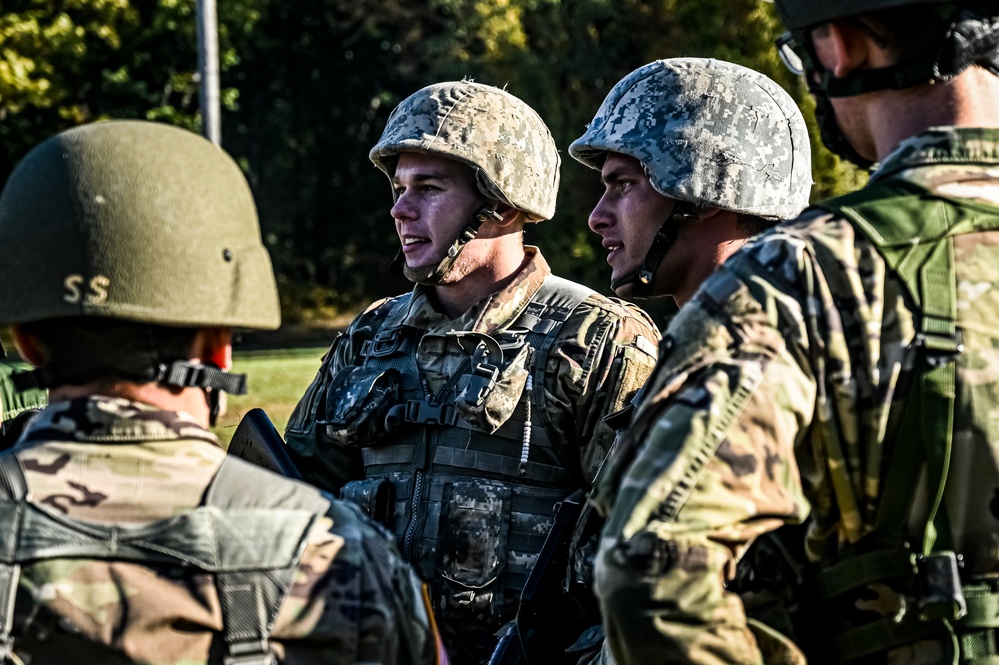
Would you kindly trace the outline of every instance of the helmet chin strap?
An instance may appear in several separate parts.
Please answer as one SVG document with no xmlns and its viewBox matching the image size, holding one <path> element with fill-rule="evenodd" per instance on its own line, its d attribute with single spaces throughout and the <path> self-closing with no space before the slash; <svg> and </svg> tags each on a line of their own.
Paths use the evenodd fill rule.
<svg viewBox="0 0 999 665">
<path fill-rule="evenodd" d="M 412 282 L 431 286 L 441 284 L 453 267 L 460 254 L 466 245 L 476 237 L 482 225 L 488 221 L 502 221 L 502 215 L 496 211 L 494 202 L 487 202 L 473 214 L 472 219 L 468 222 L 448 249 L 443 259 L 434 266 L 426 266 L 411 268 L 403 263 L 403 269 L 405 277 Z M 393 263 L 402 262 L 402 255 L 401 251 Z"/>
<path fill-rule="evenodd" d="M 631 299 L 642 300 L 661 295 L 653 292 L 654 277 L 663 259 L 675 242 L 681 228 L 686 222 L 697 218 L 700 206 L 686 201 L 676 201 L 672 211 L 667 219 L 659 228 L 642 263 L 636 268 L 611 282 L 611 287 L 615 292 L 621 287 L 629 284 L 633 284 Z"/>
</svg>

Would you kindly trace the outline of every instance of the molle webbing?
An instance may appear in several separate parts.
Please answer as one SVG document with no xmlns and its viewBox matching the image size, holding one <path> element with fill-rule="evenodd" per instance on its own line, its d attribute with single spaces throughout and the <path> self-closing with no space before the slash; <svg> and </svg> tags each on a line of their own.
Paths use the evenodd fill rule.
<svg viewBox="0 0 999 665">
<path fill-rule="evenodd" d="M 133 562 L 138 564 L 178 566 L 214 574 L 223 618 L 222 634 L 226 644 L 225 665 L 269 665 L 276 662 L 269 644 L 270 634 L 305 549 L 307 535 L 316 519 L 328 509 L 330 501 L 313 488 L 289 482 L 288 499 L 281 507 L 264 506 L 249 494 L 284 480 L 228 456 L 206 494 L 206 504 L 181 515 L 139 526 L 90 523 L 44 511 L 27 502 L 24 477 L 14 454 L 0 455 L 0 519 L 9 527 L 0 532 L 0 591 L 9 595 L 0 597 L 1 642 L 11 644 L 12 609 L 21 565 L 54 558 L 77 558 Z"/>
<path fill-rule="evenodd" d="M 553 507 L 568 494 L 565 490 L 511 485 L 510 527 L 506 544 L 507 552 L 504 587 L 519 592 L 523 585 L 543 544 L 553 520 Z M 449 484 L 469 480 L 463 477 L 435 475 L 429 477 L 424 493 L 425 527 L 419 535 L 421 558 L 410 563 L 427 579 L 434 575 L 438 548 L 444 537 L 440 530 L 442 523 L 442 510 Z M 386 525 L 398 538 L 404 530 L 411 514 L 410 500 L 412 477 L 396 474 L 390 477 L 396 492 L 392 520 Z"/>
</svg>

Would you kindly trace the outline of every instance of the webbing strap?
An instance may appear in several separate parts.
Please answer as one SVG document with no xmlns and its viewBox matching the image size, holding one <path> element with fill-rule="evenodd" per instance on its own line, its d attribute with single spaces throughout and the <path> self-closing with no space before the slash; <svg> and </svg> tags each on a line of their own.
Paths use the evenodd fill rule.
<svg viewBox="0 0 999 665">
<path fill-rule="evenodd" d="M 12 661 L 13 651 L 13 640 L 12 636 L 15 598 L 20 572 L 20 563 L 0 563 L 0 662 L 6 663 Z M 15 454 L 0 455 L 0 498 L 18 502 L 22 509 L 16 512 L 13 520 L 4 524 L 4 529 L 19 529 L 23 513 L 23 500 L 27 493 L 26 483 Z"/>
<path fill-rule="evenodd" d="M 262 500 L 259 495 L 260 488 L 276 483 L 281 483 L 282 504 L 313 513 L 306 525 L 298 527 L 295 533 L 281 539 L 285 546 L 293 543 L 294 553 L 284 566 L 246 570 L 226 570 L 216 573 L 215 580 L 223 619 L 222 633 L 227 649 L 224 665 L 277 665 L 277 660 L 270 646 L 270 637 L 278 615 L 291 588 L 307 543 L 307 535 L 314 521 L 329 509 L 330 499 L 315 488 L 304 484 L 277 477 L 236 457 L 226 456 L 206 494 L 206 504 L 228 510 L 233 506 L 259 504 Z"/>
</svg>

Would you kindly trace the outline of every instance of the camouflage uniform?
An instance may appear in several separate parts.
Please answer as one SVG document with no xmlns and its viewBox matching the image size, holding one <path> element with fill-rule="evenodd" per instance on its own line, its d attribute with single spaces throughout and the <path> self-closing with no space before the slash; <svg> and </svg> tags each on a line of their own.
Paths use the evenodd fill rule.
<svg viewBox="0 0 999 665">
<path fill-rule="evenodd" d="M 403 544 L 403 554 L 431 584 L 435 609 L 445 635 L 461 633 L 466 647 L 488 650 L 496 640 L 490 635 L 514 614 L 520 590 L 550 527 L 554 503 L 591 481 L 615 436 L 601 418 L 622 408 L 644 382 L 654 362 L 658 331 L 640 309 L 574 286 L 580 299 L 570 306 L 545 301 L 545 285 L 556 282 L 540 252 L 528 246 L 529 261 L 507 286 L 453 320 L 433 309 L 430 288 L 418 284 L 413 293 L 377 302 L 356 318 L 331 347 L 316 378 L 295 410 L 287 428 L 287 445 L 309 481 L 359 501 L 391 527 Z M 474 409 L 466 398 L 483 361 L 476 348 L 503 347 L 494 385 L 482 408 Z M 436 422 L 403 422 L 391 433 L 384 431 L 385 413 L 408 404 L 430 409 L 442 405 Z M 330 423 L 353 399 L 346 387 L 361 395 L 386 395 L 351 413 L 346 421 L 373 422 L 372 428 L 348 433 Z M 387 362 L 403 376 L 395 389 L 382 386 Z M 389 331 L 403 331 L 405 338 L 397 343 Z M 384 491 L 395 493 L 385 501 L 377 498 Z M 484 364 L 497 363 L 495 350 Z M 523 444 L 527 428 L 531 443 Z M 369 411 L 377 417 L 357 416 Z"/>
<path fill-rule="evenodd" d="M 858 635 L 892 648 L 892 662 L 938 662 L 953 642 L 966 653 L 986 654 L 995 623 L 978 612 L 979 625 L 919 619 L 930 612 L 933 593 L 950 602 L 916 556 L 926 542 L 964 555 L 961 577 L 969 607 L 995 602 L 991 578 L 999 568 L 995 547 L 999 478 L 996 314 L 999 310 L 999 209 L 999 131 L 941 128 L 910 138 L 883 162 L 868 188 L 889 186 L 927 192 L 875 204 L 920 206 L 910 223 L 952 218 L 956 211 L 971 210 L 971 219 L 953 239 L 956 292 L 954 310 L 964 347 L 932 349 L 923 328 L 937 302 L 919 310 L 904 282 L 859 227 L 856 199 L 835 200 L 750 241 L 709 279 L 666 331 L 663 355 L 620 452 L 601 473 L 593 500 L 612 514 L 603 535 L 596 574 L 613 656 L 618 663 L 801 662 L 801 654 L 777 635 L 747 621 L 741 601 L 724 586 L 752 539 L 785 523 L 799 523 L 811 513 L 805 545 L 808 560 L 822 571 L 805 593 L 825 600 L 816 658 L 833 662 L 868 656 Z M 922 356 L 936 368 L 956 367 L 956 414 L 949 465 L 931 456 L 942 439 L 920 433 L 941 423 L 919 420 L 931 399 L 910 403 Z M 928 438 L 928 461 L 899 476 L 892 492 L 904 488 L 897 535 L 878 527 L 888 501 L 886 470 L 919 456 L 919 439 Z M 864 566 L 826 567 L 839 560 L 855 563 L 869 551 L 902 553 L 902 566 L 882 564 L 881 577 L 862 578 Z M 919 247 L 912 236 L 884 240 Z M 845 630 L 859 626 L 868 631 L 844 639 Z M 936 520 L 933 516 L 937 489 L 943 493 Z M 852 585 L 857 587 L 830 600 L 831 592 Z M 936 529 L 935 538 L 922 530 L 928 521 Z"/>
<path fill-rule="evenodd" d="M 49 406 L 29 425 L 13 454 L 24 472 L 32 509 L 90 524 L 115 524 L 125 529 L 183 515 L 204 504 L 204 493 L 227 456 L 216 438 L 180 413 L 163 411 L 122 399 L 92 396 Z M 214 577 L 193 566 L 140 564 L 136 562 L 57 558 L 23 565 L 17 598 L 16 653 L 26 662 L 65 662 L 71 652 L 75 662 L 186 664 L 216 662 L 217 636 L 223 621 Z M 418 581 L 400 560 L 385 536 L 348 504 L 337 502 L 308 529 L 295 583 L 274 624 L 272 646 L 281 663 L 435 662 L 435 646 Z M 256 505 L 278 508 L 288 504 L 281 500 L 293 482 L 267 475 L 268 488 Z"/>
</svg>

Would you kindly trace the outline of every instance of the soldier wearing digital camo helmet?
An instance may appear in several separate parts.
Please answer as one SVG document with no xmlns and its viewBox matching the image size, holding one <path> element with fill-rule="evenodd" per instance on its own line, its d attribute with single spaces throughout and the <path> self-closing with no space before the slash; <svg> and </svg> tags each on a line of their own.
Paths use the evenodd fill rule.
<svg viewBox="0 0 999 665">
<path fill-rule="evenodd" d="M 440 649 L 418 579 L 399 557 L 393 542 L 355 507 L 229 456 L 208 429 L 221 391 L 243 393 L 246 376 L 229 373 L 232 327 L 273 329 L 280 321 L 275 282 L 247 182 L 232 159 L 205 139 L 178 128 L 137 121 L 115 121 L 70 129 L 37 146 L 15 169 L 0 196 L 0 321 L 11 324 L 19 350 L 38 368 L 15 376 L 16 385 L 49 388 L 51 404 L 30 421 L 14 449 L 0 455 L 0 509 L 5 524 L 0 569 L 0 660 L 29 663 L 290 663 L 339 662 L 434 663 Z"/>
<path fill-rule="evenodd" d="M 585 165 L 600 171 L 606 191 L 589 217 L 590 229 L 602 236 L 612 270 L 611 287 L 622 297 L 642 298 L 672 295 L 681 305 L 690 298 L 704 279 L 749 237 L 780 220 L 794 217 L 807 205 L 811 181 L 809 140 L 803 118 L 790 96 L 764 75 L 728 62 L 699 58 L 679 58 L 652 62 L 632 72 L 615 85 L 582 136 L 570 145 L 570 154 Z"/>
<path fill-rule="evenodd" d="M 725 262 L 674 319 L 664 337 L 670 345 L 618 450 L 598 481 L 612 508 L 602 538 L 595 573 L 610 649 L 617 663 L 890 663 L 985 663 L 997 661 L 999 553 L 999 355 L 999 106 L 999 7 L 994 1 L 868 0 L 774 0 L 790 32 L 777 42 L 787 63 L 803 75 L 814 96 L 826 145 L 859 164 L 879 163 L 864 190 L 828 201 L 751 240 Z M 747 620 L 746 606 L 730 584 L 749 545 L 777 527 L 806 520 L 806 529 L 783 557 L 798 593 L 785 610 L 797 620 L 783 625 Z"/>
<path fill-rule="evenodd" d="M 639 310 L 552 275 L 539 250 L 523 244 L 523 225 L 548 219 L 554 214 L 561 161 L 549 131 L 535 111 L 511 94 L 490 86 L 462 80 L 428 86 L 401 102 L 369 156 L 392 182 L 395 202 L 391 210 L 405 261 L 405 275 L 417 284 L 412 293 L 375 302 L 335 341 L 317 376 L 288 423 L 287 440 L 293 456 L 312 481 L 361 504 L 395 533 L 406 557 L 431 584 L 433 604 L 453 660 L 465 663 L 485 661 L 496 642 L 495 632 L 514 616 L 520 591 L 550 528 L 554 504 L 590 481 L 614 438 L 602 417 L 621 408 L 644 381 L 654 361 L 658 330 Z"/>
<path fill-rule="evenodd" d="M 692 298 L 700 284 L 750 237 L 784 219 L 791 218 L 807 206 L 811 182 L 810 146 L 804 119 L 790 96 L 770 79 L 757 72 L 729 62 L 702 58 L 680 58 L 651 62 L 628 74 L 613 87 L 585 131 L 568 149 L 575 159 L 600 172 L 606 190 L 589 217 L 590 229 L 602 236 L 612 270 L 612 287 L 621 296 L 635 298 L 673 296 L 680 306 Z M 586 507 L 571 549 L 572 574 L 582 593 L 592 593 L 592 568 L 597 539 L 608 501 L 595 493 Z M 574 646 L 580 651 L 597 649 L 601 632 L 591 628 Z M 611 420 L 616 429 L 626 427 L 631 407 Z"/>
</svg>

